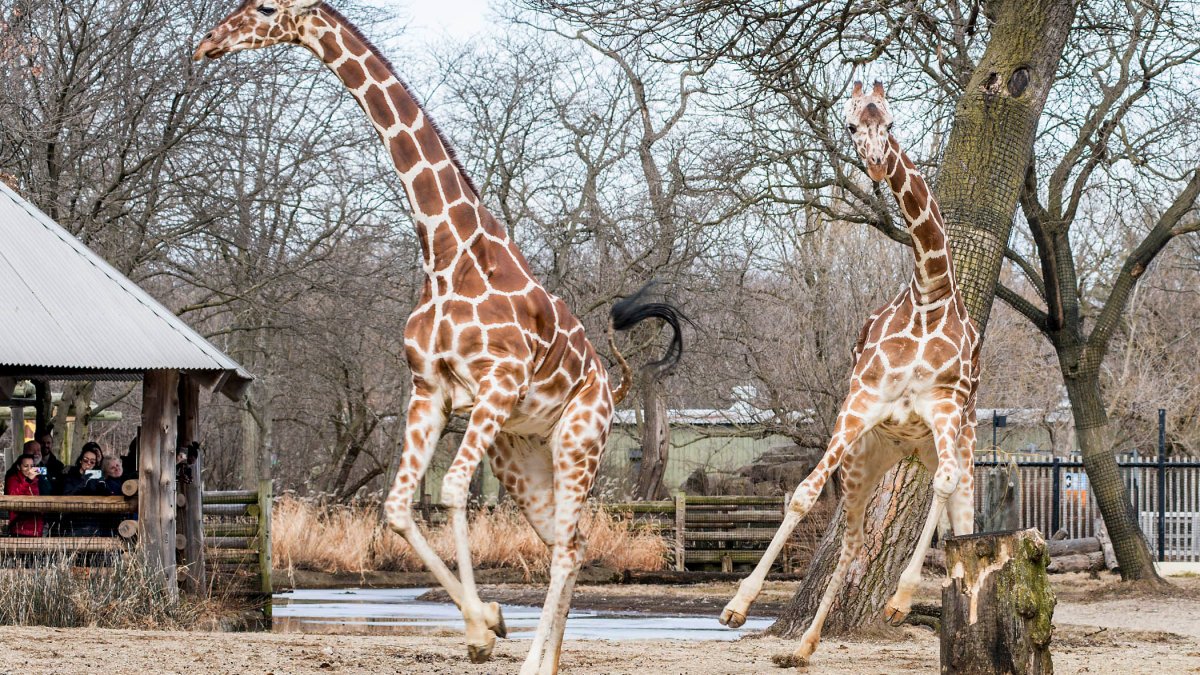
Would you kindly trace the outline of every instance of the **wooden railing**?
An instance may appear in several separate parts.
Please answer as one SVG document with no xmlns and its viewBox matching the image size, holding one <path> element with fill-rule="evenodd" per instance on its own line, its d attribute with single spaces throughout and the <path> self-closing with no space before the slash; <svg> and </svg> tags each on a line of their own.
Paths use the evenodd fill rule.
<svg viewBox="0 0 1200 675">
<path fill-rule="evenodd" d="M 273 590 L 271 575 L 271 510 L 273 487 L 271 480 L 260 481 L 258 490 L 205 491 L 203 495 L 202 524 L 205 558 L 208 572 L 216 576 L 213 587 L 226 589 L 235 593 L 269 597 Z M 269 601 L 265 606 L 269 616 L 270 608 Z"/>
</svg>

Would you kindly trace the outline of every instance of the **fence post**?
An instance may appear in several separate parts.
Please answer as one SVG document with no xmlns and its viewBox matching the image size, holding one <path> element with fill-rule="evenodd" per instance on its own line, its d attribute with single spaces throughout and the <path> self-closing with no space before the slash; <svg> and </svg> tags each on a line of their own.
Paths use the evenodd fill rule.
<svg viewBox="0 0 1200 675">
<path fill-rule="evenodd" d="M 1166 507 L 1165 490 L 1166 486 L 1165 475 L 1165 432 L 1166 410 L 1161 408 L 1158 411 L 1158 424 L 1159 428 L 1157 465 L 1158 475 L 1158 556 L 1159 563 L 1165 561 L 1165 517 Z"/>
<path fill-rule="evenodd" d="M 686 512 L 686 493 L 680 490 L 675 497 L 675 521 L 676 525 L 675 540 L 675 548 L 676 570 L 681 572 L 686 571 L 685 562 L 685 534 Z"/>
<path fill-rule="evenodd" d="M 1060 527 L 1061 487 L 1061 461 L 1059 457 L 1055 456 L 1052 463 L 1052 497 L 1051 520 L 1051 531 L 1047 535 L 1048 539 L 1054 536 L 1058 531 Z"/>
<path fill-rule="evenodd" d="M 272 570 L 271 542 L 270 538 L 273 495 L 273 480 L 259 480 L 258 497 L 258 504 L 259 508 L 258 521 L 257 543 L 260 572 L 260 591 L 267 596 L 264 611 L 268 620 L 271 616 L 271 596 L 273 589 L 271 576 Z"/>
</svg>

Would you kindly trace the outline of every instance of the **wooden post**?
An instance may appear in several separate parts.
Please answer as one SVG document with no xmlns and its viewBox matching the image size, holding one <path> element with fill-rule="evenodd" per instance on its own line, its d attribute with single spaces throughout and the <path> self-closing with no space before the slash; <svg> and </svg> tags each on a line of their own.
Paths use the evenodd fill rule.
<svg viewBox="0 0 1200 675">
<path fill-rule="evenodd" d="M 960 674 L 1010 673 L 1014 675 L 1036 675 L 1053 673 L 1053 666 L 1049 647 L 1052 634 L 1052 616 L 1056 600 L 1045 573 L 1049 558 L 1045 542 L 1036 528 L 1023 531 L 978 534 L 946 539 L 945 549 L 949 583 L 943 587 L 941 630 L 941 672 Z"/>
<path fill-rule="evenodd" d="M 273 494 L 273 480 L 261 480 L 259 484 L 258 497 L 258 505 L 259 509 L 258 522 L 257 542 L 260 573 L 261 591 L 266 597 L 264 608 L 264 613 L 268 621 L 272 615 L 271 595 L 273 591 L 272 579 L 271 530 Z"/>
<path fill-rule="evenodd" d="M 206 568 L 204 553 L 202 503 L 203 488 L 202 467 L 202 453 L 198 453 L 190 466 L 192 480 L 182 488 L 183 505 L 177 512 L 182 521 L 181 529 L 184 537 L 184 545 L 179 556 L 183 572 L 181 580 L 182 591 L 195 596 L 203 594 L 207 587 Z M 191 376 L 182 376 L 179 385 L 180 409 L 178 437 L 178 447 L 185 448 L 199 439 L 199 386 Z"/>
<path fill-rule="evenodd" d="M 151 566 L 163 570 L 168 594 L 174 599 L 178 591 L 175 542 L 176 535 L 175 482 L 176 427 L 178 419 L 178 370 L 152 370 L 144 373 L 143 390 L 142 423 L 139 442 L 139 459 L 138 520 L 140 528 L 139 541 Z"/>
<path fill-rule="evenodd" d="M 680 491 L 675 498 L 675 552 L 676 570 L 681 572 L 686 570 L 685 538 L 686 534 L 686 492 Z"/>
<path fill-rule="evenodd" d="M 23 445 L 25 441 L 24 432 L 24 407 L 20 406 L 12 406 L 10 410 L 11 442 L 10 446 L 6 451 L 4 466 L 5 470 L 15 462 L 17 457 L 21 455 L 23 451 Z"/>
</svg>

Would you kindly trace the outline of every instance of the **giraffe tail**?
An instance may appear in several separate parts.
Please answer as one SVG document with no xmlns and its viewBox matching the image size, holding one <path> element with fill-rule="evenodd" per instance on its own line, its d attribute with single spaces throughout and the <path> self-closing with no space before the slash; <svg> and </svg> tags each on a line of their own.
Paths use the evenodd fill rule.
<svg viewBox="0 0 1200 675">
<path fill-rule="evenodd" d="M 621 369 L 621 383 L 613 392 L 614 405 L 619 404 L 628 393 L 632 380 L 632 369 L 617 347 L 615 340 L 615 331 L 625 331 L 650 318 L 658 318 L 670 326 L 673 332 L 666 354 L 659 360 L 649 363 L 648 367 L 659 369 L 663 373 L 669 372 L 677 365 L 683 354 L 682 323 L 693 323 L 678 308 L 666 301 L 646 301 L 645 296 L 658 283 L 652 280 L 634 294 L 615 303 L 611 310 L 608 330 L 609 346 Z"/>
</svg>

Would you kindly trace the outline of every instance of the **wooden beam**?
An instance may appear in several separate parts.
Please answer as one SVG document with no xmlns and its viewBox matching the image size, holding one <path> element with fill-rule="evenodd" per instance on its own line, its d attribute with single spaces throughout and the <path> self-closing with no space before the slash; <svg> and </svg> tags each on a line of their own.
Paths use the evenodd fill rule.
<svg viewBox="0 0 1200 675">
<path fill-rule="evenodd" d="M 0 539 L 0 554 L 7 553 L 41 553 L 45 554 L 85 552 L 112 552 L 121 551 L 127 548 L 121 539 L 113 537 L 6 537 Z"/>
<path fill-rule="evenodd" d="M 175 483 L 175 460 L 179 411 L 178 387 L 179 373 L 173 370 L 152 370 L 145 373 L 143 383 L 142 425 L 139 443 L 139 541 L 146 553 L 148 562 L 165 574 L 167 591 L 173 598 L 178 591 L 175 545 L 176 532 Z"/>
<path fill-rule="evenodd" d="M 137 513 L 139 503 L 134 499 L 118 496 L 54 496 L 0 495 L 0 511 L 51 513 L 97 513 L 120 514 Z"/>
</svg>

